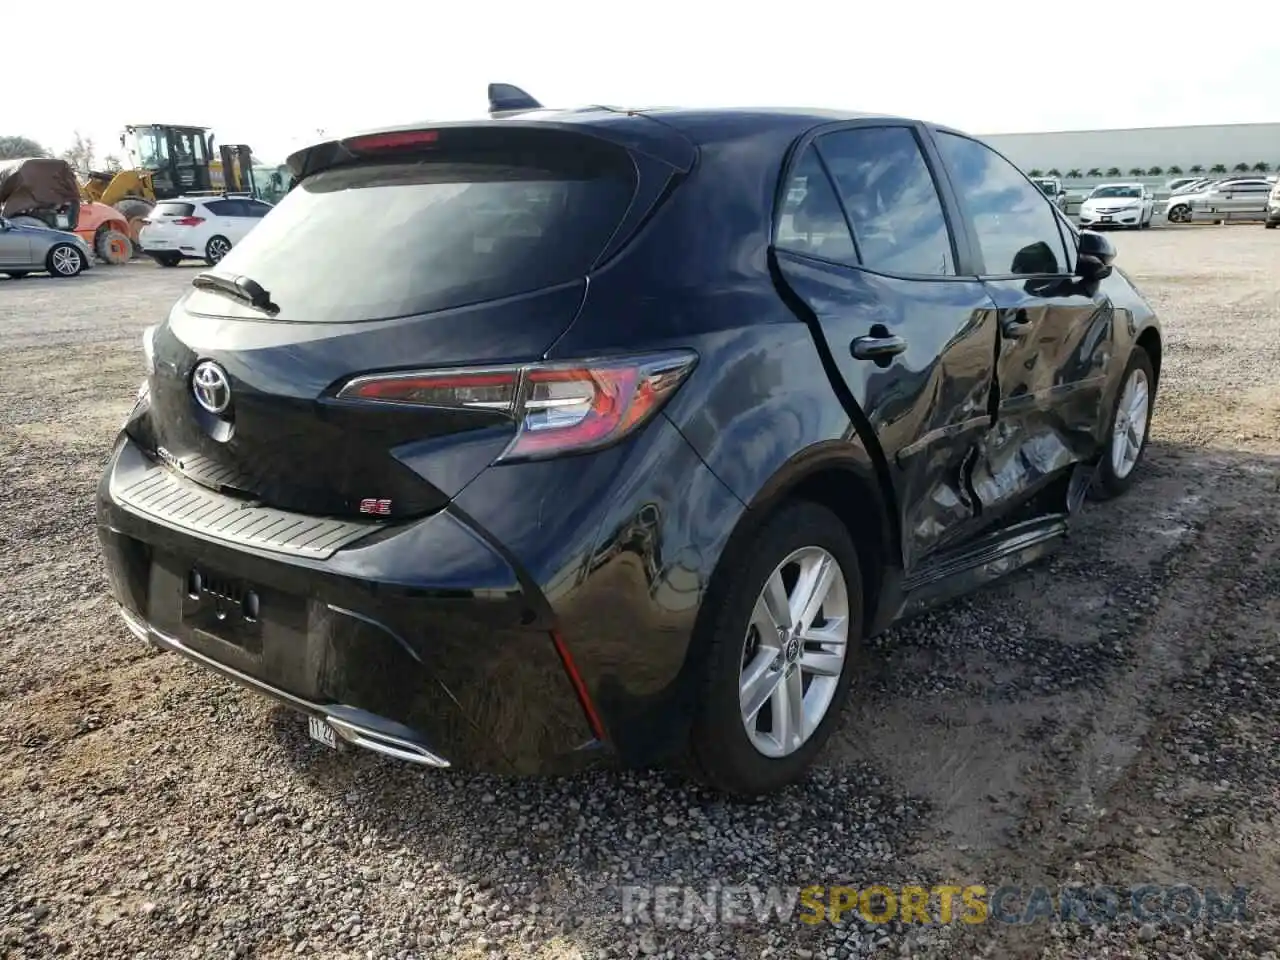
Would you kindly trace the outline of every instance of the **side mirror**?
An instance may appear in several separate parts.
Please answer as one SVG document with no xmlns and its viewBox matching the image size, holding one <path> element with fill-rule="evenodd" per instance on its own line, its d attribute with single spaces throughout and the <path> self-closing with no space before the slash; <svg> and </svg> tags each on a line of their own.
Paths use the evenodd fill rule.
<svg viewBox="0 0 1280 960">
<path fill-rule="evenodd" d="M 1115 247 L 1109 238 L 1095 231 L 1082 230 L 1079 237 L 1078 260 L 1076 270 L 1077 275 L 1087 280 L 1100 280 L 1110 275 L 1116 255 Z"/>
</svg>

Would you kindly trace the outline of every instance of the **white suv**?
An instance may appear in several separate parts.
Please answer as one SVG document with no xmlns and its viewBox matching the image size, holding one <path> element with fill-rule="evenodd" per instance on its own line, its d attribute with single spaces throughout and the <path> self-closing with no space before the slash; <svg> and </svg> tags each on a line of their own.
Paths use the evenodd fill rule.
<svg viewBox="0 0 1280 960">
<path fill-rule="evenodd" d="M 145 221 L 139 235 L 139 242 L 144 253 L 163 266 L 176 266 L 182 259 L 203 259 L 212 267 L 272 209 L 271 204 L 246 196 L 220 195 L 205 197 L 183 197 L 158 202 Z"/>
</svg>

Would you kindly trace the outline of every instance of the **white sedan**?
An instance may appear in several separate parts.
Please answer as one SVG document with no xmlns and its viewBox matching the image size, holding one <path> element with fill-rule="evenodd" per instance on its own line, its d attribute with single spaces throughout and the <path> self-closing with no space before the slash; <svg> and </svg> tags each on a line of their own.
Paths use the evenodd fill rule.
<svg viewBox="0 0 1280 960">
<path fill-rule="evenodd" d="M 139 234 L 139 242 L 144 253 L 163 266 L 176 266 L 182 259 L 202 259 L 212 267 L 235 245 L 241 241 L 263 216 L 273 208 L 268 203 L 245 196 L 220 195 L 207 197 L 182 197 L 159 202 L 148 216 Z"/>
<path fill-rule="evenodd" d="M 1084 200 L 1080 209 L 1079 222 L 1082 227 L 1103 227 L 1120 226 L 1132 228 L 1145 228 L 1150 226 L 1154 212 L 1154 196 L 1142 183 L 1115 183 L 1098 185 Z"/>
</svg>

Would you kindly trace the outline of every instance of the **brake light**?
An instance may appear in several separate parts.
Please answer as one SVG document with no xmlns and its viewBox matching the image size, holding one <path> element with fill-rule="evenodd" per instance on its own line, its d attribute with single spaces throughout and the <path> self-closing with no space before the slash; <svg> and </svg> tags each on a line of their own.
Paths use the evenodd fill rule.
<svg viewBox="0 0 1280 960">
<path fill-rule="evenodd" d="M 357 153 L 378 152 L 420 148 L 437 143 L 439 139 L 439 132 L 435 130 L 420 130 L 383 133 L 358 136 L 342 141 L 348 150 Z"/>
<path fill-rule="evenodd" d="M 194 227 L 204 222 L 204 218 L 193 216 L 188 216 L 175 219 L 170 221 L 173 225 Z"/>
<path fill-rule="evenodd" d="M 619 440 L 652 418 L 686 379 L 698 357 L 688 350 L 635 357 L 480 369 L 431 371 L 361 376 L 350 381 L 336 394 L 340 400 L 490 411 L 508 416 L 517 424 L 516 436 L 499 460 L 540 458 L 601 448 Z"/>
</svg>

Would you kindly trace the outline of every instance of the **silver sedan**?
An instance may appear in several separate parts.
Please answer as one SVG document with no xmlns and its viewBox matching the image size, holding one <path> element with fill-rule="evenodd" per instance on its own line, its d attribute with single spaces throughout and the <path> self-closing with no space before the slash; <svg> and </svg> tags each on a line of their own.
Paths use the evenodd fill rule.
<svg viewBox="0 0 1280 960">
<path fill-rule="evenodd" d="M 30 218 L 14 219 L 0 218 L 0 272 L 17 279 L 31 272 L 46 272 L 57 278 L 73 277 L 92 266 L 92 256 L 86 243 L 76 234 L 52 229 L 38 224 Z"/>
</svg>

